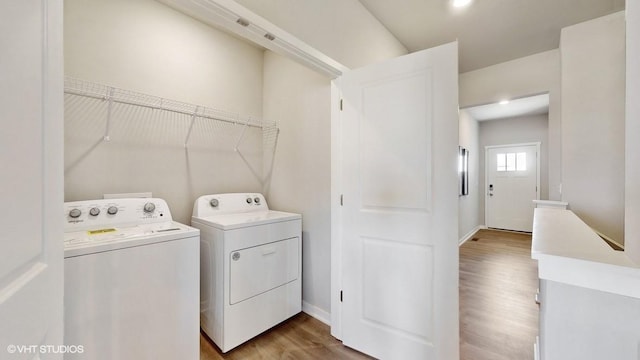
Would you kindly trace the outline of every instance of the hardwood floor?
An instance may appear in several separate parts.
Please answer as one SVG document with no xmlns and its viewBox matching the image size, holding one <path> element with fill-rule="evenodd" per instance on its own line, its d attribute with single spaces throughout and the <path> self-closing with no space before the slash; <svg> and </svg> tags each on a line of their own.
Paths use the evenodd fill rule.
<svg viewBox="0 0 640 360">
<path fill-rule="evenodd" d="M 537 262 L 530 258 L 531 235 L 481 229 L 475 236 L 460 247 L 460 360 L 533 360 L 533 345 L 538 330 L 538 308 L 534 301 L 537 285 Z M 302 313 L 225 354 L 220 351 L 207 336 L 201 333 L 200 347 L 202 360 L 240 359 L 372 359 L 364 354 L 348 348 L 331 336 L 329 327 L 306 314 Z"/>
<path fill-rule="evenodd" d="M 268 331 L 223 355 L 218 348 L 205 334 L 201 331 L 200 348 L 201 360 L 207 360 L 230 359 L 235 360 L 256 359 L 315 359 L 319 360 L 332 359 L 372 359 L 372 358 L 342 345 L 342 343 L 330 335 L 330 327 L 304 313 L 301 313 Z"/>
<path fill-rule="evenodd" d="M 461 360 L 494 360 L 533 359 L 533 346 L 538 330 L 538 307 L 534 300 L 538 285 L 537 270 L 537 262 L 530 257 L 531 236 L 527 234 L 487 230 L 480 230 L 475 236 L 460 247 L 460 348 Z"/>
</svg>

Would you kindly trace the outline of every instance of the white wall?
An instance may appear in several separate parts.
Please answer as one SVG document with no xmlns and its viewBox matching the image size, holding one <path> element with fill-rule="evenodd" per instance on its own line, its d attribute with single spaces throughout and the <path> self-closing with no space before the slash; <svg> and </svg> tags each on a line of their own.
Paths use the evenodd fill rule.
<svg viewBox="0 0 640 360">
<path fill-rule="evenodd" d="M 222 109 L 248 116 L 262 117 L 262 90 L 263 50 L 236 39 L 152 0 L 66 0 L 64 6 L 65 75 L 180 101 Z M 260 191 L 262 186 L 262 139 L 259 131 L 249 130 L 240 148 L 248 163 L 232 150 L 241 128 L 237 126 L 226 126 L 210 121 L 197 121 L 188 152 L 182 146 L 190 120 L 188 116 L 162 116 L 149 110 L 136 110 L 121 106 L 114 108 L 111 142 L 101 142 L 106 122 L 106 103 L 98 101 L 87 101 L 66 95 L 65 116 L 65 197 L 67 201 L 102 197 L 103 193 L 152 191 L 153 195 L 167 199 L 176 220 L 189 224 L 194 198 L 205 193 Z"/>
<path fill-rule="evenodd" d="M 389 53 L 398 54 L 407 53 L 407 49 L 357 0 L 334 0 L 312 1 L 286 0 L 234 0 L 335 60 L 350 68 L 355 68 L 380 61 L 389 58 Z"/>
<path fill-rule="evenodd" d="M 640 117 L 640 1 L 628 1 L 626 5 L 626 132 L 626 154 L 625 209 L 625 251 L 635 262 L 640 263 L 640 214 L 640 165 Z"/>
<path fill-rule="evenodd" d="M 330 79 L 321 77 L 298 64 L 275 54 L 265 52 L 264 73 L 264 116 L 279 122 L 281 130 L 273 163 L 273 173 L 265 191 L 269 204 L 274 208 L 297 212 L 303 214 L 303 309 L 328 322 L 331 305 L 331 200 L 330 196 L 331 176 L 331 152 Z M 406 50 L 357 0 L 332 0 L 319 2 L 305 1 L 277 1 L 237 0 L 241 4 L 348 67 L 356 67 L 405 54 Z M 270 161 L 266 152 L 265 165 L 269 166 Z"/>
<path fill-rule="evenodd" d="M 459 197 L 459 215 L 458 232 L 459 240 L 464 240 L 475 232 L 479 226 L 484 224 L 483 218 L 480 218 L 479 206 L 479 200 L 483 193 L 479 185 L 480 174 L 479 161 L 481 154 L 479 143 L 479 123 L 474 119 L 465 111 L 461 109 L 459 119 L 459 145 L 469 150 L 469 195 Z"/>
<path fill-rule="evenodd" d="M 303 213 L 303 299 L 306 307 L 311 306 L 317 308 L 312 310 L 305 308 L 305 311 L 321 311 L 314 315 L 328 318 L 330 307 L 330 187 L 331 183 L 330 160 L 330 149 L 331 139 L 329 95 L 330 89 L 328 79 L 292 61 L 269 51 L 265 55 L 264 63 L 265 75 L 264 111 L 268 116 L 278 120 L 280 128 L 275 155 L 265 153 L 265 166 L 273 165 L 272 175 L 264 190 L 271 207 L 279 210 Z"/>
<path fill-rule="evenodd" d="M 548 177 L 548 195 L 540 199 L 560 200 L 562 160 L 561 155 L 561 104 L 560 81 L 560 51 L 556 49 L 461 74 L 459 79 L 460 97 L 460 108 L 497 102 L 503 99 L 513 99 L 548 92 L 550 98 L 548 122 L 548 137 L 547 146 L 549 154 Z"/>
<path fill-rule="evenodd" d="M 562 154 L 563 200 L 569 202 L 571 209 L 584 221 L 596 230 L 618 242 L 624 242 L 624 209 L 625 71 L 625 29 L 624 12 L 614 14 L 562 29 L 561 37 L 562 89 Z"/>
<path fill-rule="evenodd" d="M 481 154 L 479 163 L 480 171 L 480 177 L 479 181 L 482 192 L 479 201 L 479 206 L 480 218 L 484 224 L 485 218 L 485 199 L 484 195 L 486 187 L 485 182 L 485 146 L 514 144 L 521 143 L 541 142 L 540 167 L 540 183 L 541 189 L 539 198 L 544 199 L 548 198 L 549 184 L 548 178 L 549 158 L 548 136 L 549 132 L 548 125 L 548 114 L 544 114 L 496 120 L 481 121 L 479 127 L 479 143 L 482 154 Z"/>
</svg>

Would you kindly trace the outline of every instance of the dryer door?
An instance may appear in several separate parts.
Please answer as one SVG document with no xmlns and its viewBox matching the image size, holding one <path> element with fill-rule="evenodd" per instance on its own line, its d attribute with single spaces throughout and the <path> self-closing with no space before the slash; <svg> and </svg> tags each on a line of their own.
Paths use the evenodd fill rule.
<svg viewBox="0 0 640 360">
<path fill-rule="evenodd" d="M 229 300 L 231 305 L 235 304 L 283 285 L 297 279 L 299 270 L 299 236 L 288 239 L 235 251 L 229 254 L 230 269 L 229 290 L 230 295 Z"/>
</svg>

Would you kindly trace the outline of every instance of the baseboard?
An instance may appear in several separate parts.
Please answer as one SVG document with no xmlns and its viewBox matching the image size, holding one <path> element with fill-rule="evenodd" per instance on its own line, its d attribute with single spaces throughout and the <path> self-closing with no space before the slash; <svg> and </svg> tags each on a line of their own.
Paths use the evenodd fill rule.
<svg viewBox="0 0 640 360">
<path fill-rule="evenodd" d="M 471 239 L 476 232 L 482 229 L 486 229 L 488 228 L 484 225 L 478 225 L 468 233 L 465 235 L 460 239 L 459 240 L 459 247 L 467 241 Z"/>
<path fill-rule="evenodd" d="M 302 303 L 302 311 L 320 321 L 327 325 L 331 326 L 331 314 L 328 312 L 304 301 Z"/>
</svg>

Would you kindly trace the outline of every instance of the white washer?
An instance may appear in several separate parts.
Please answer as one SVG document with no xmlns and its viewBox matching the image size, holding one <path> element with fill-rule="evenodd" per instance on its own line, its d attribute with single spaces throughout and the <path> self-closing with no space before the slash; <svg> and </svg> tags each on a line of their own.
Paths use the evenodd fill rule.
<svg viewBox="0 0 640 360">
<path fill-rule="evenodd" d="M 118 199 L 65 202 L 65 283 L 64 336 L 65 344 L 82 346 L 82 353 L 64 355 L 66 359 L 199 359 L 199 230 L 173 221 L 168 205 L 161 198 Z"/>
<path fill-rule="evenodd" d="M 201 230 L 201 327 L 222 351 L 226 352 L 301 311 L 301 215 L 270 210 L 263 196 L 255 193 L 249 194 L 238 193 L 201 196 L 194 204 L 192 226 Z"/>
</svg>

